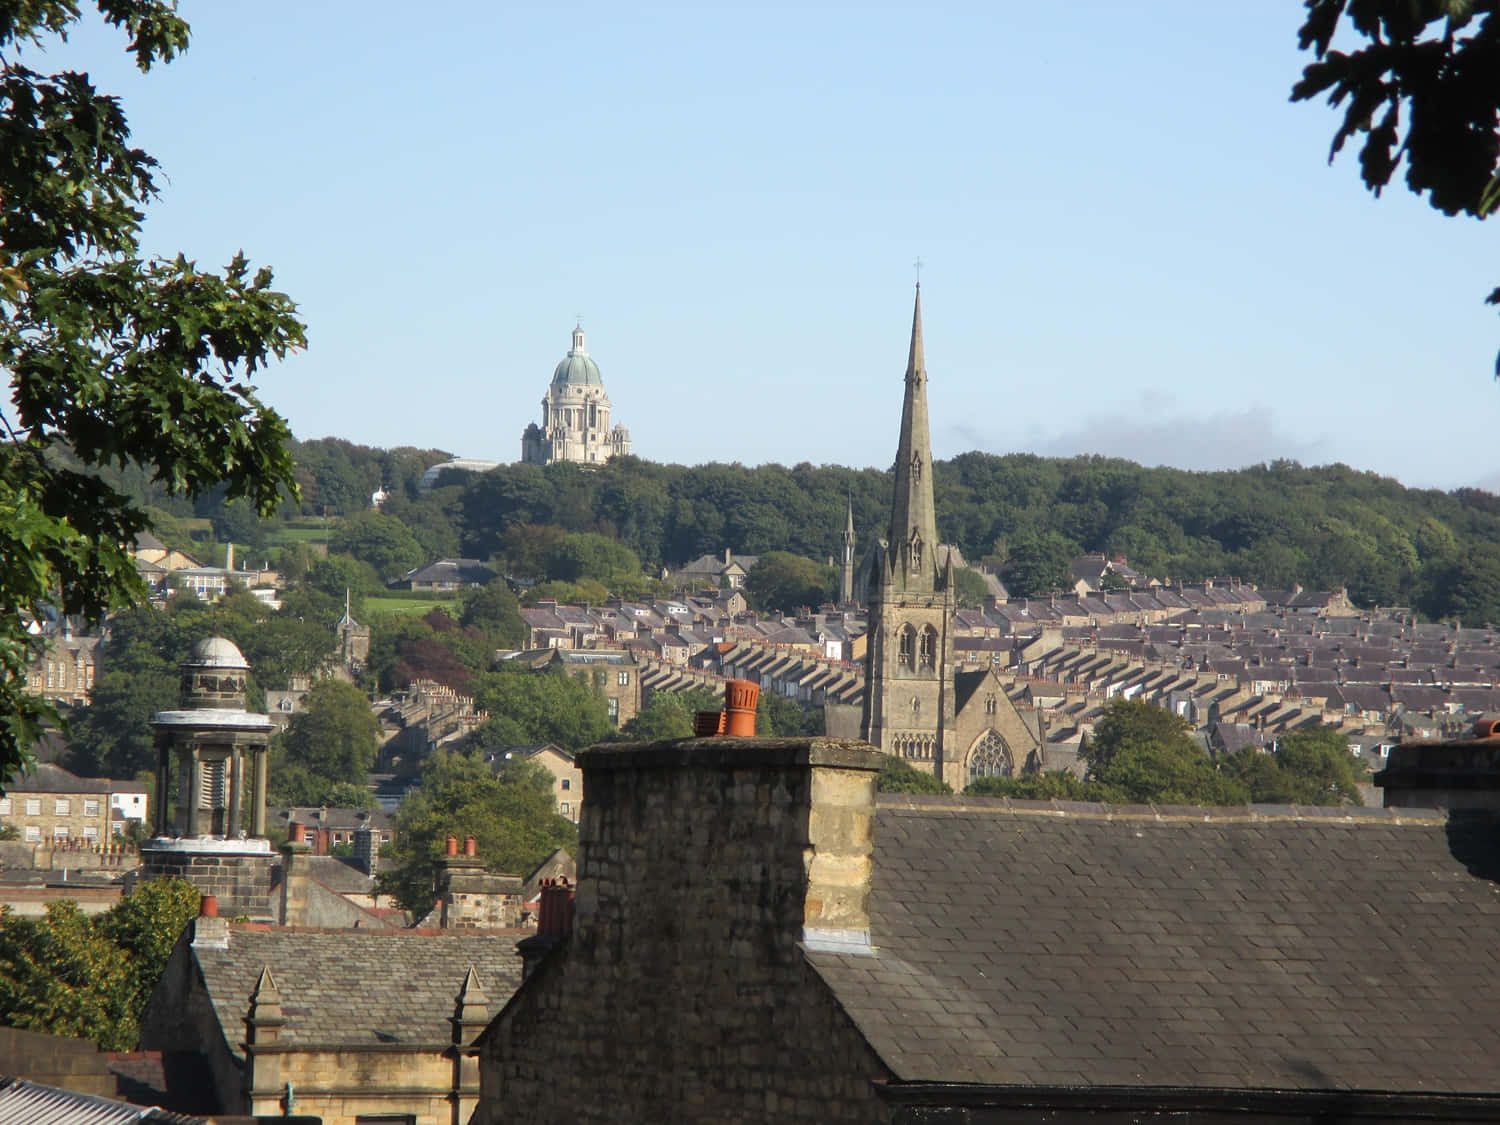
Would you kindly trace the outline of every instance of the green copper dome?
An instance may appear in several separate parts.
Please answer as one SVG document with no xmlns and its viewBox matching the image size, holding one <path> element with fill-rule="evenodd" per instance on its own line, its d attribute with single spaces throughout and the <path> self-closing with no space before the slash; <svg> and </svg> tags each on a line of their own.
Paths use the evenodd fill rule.
<svg viewBox="0 0 1500 1125">
<path fill-rule="evenodd" d="M 584 332 L 579 325 L 573 330 L 573 346 L 556 368 L 552 380 L 552 385 L 557 386 L 569 385 L 602 387 L 603 385 L 598 365 L 587 353 L 584 340 Z"/>
</svg>

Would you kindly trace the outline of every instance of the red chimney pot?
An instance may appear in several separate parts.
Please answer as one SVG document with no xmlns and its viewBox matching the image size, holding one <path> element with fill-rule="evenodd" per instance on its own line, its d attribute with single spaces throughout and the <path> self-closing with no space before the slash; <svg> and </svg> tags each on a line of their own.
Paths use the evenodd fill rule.
<svg viewBox="0 0 1500 1125">
<path fill-rule="evenodd" d="M 447 835 L 445 854 L 450 857 L 457 856 L 459 843 L 456 835 L 451 833 Z"/>
</svg>

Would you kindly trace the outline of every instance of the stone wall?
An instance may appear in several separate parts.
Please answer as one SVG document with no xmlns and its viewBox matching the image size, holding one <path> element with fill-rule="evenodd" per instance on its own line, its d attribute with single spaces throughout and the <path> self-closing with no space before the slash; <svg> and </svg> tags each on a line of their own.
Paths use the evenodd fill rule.
<svg viewBox="0 0 1500 1125">
<path fill-rule="evenodd" d="M 208 852 L 155 848 L 148 844 L 141 849 L 141 878 L 148 879 L 175 877 L 189 880 L 202 894 L 216 896 L 221 915 L 228 918 L 243 917 L 259 921 L 275 921 L 279 912 L 271 897 L 274 858 L 270 852 Z"/>
<path fill-rule="evenodd" d="M 700 739 L 638 747 L 600 747 L 580 755 L 588 797 L 582 818 L 575 929 L 541 964 L 479 1041 L 482 1091 L 476 1125 L 500 1121 L 518 1104 L 536 1121 L 647 1122 L 698 1120 L 805 1122 L 876 1121 L 884 1117 L 871 1080 L 890 1076 L 803 957 L 803 941 L 864 943 L 875 776 L 884 759 L 866 744 L 834 739 Z"/>
</svg>

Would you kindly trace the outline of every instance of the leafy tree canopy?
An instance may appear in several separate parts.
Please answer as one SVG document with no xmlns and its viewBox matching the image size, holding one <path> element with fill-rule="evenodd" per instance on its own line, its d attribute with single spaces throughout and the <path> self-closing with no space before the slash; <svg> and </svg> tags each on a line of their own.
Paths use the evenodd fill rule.
<svg viewBox="0 0 1500 1125">
<path fill-rule="evenodd" d="M 592 671 L 576 677 L 557 667 L 538 671 L 508 660 L 474 679 L 475 704 L 490 713 L 492 726 L 484 735 L 484 745 L 508 744 L 512 745 L 551 742 L 573 753 L 606 738 L 611 730 L 605 700 Z"/>
<path fill-rule="evenodd" d="M 1185 719 L 1147 702 L 1117 698 L 1107 704 L 1093 736 L 1079 752 L 1087 767 L 1086 781 L 1096 782 L 1113 790 L 1126 802 L 1222 806 L 1244 804 L 1250 799 L 1247 789 L 1233 778 L 1219 773 L 1204 749 L 1189 736 L 1190 726 Z"/>
<path fill-rule="evenodd" d="M 804 607 L 814 608 L 833 599 L 836 592 L 838 579 L 835 568 L 785 551 L 770 551 L 763 555 L 746 576 L 744 590 L 747 598 L 756 609 L 775 610 L 791 614 Z"/>
<path fill-rule="evenodd" d="M 12 384 L 10 406 L 0 415 L 0 780 L 24 765 L 45 721 L 57 719 L 49 704 L 22 691 L 31 647 L 22 614 L 41 616 L 46 602 L 93 619 L 146 595 L 126 548 L 150 522 L 144 507 L 91 472 L 95 467 L 137 465 L 168 495 L 193 497 L 224 485 L 223 495 L 269 515 L 295 483 L 284 420 L 258 400 L 248 378 L 266 362 L 306 343 L 292 300 L 271 288 L 272 276 L 237 254 L 222 272 L 203 270 L 187 258 L 143 258 L 138 245 L 144 205 L 156 194 L 156 162 L 132 145 L 121 106 L 76 72 L 40 73 L 21 63 L 22 48 L 64 36 L 80 17 L 78 6 L 66 0 L 0 5 L 0 311 L 0 366 Z M 170 60 L 187 45 L 189 28 L 167 0 L 98 0 L 102 16 L 125 33 L 139 69 Z M 65 446 L 77 466 L 50 455 Z"/>
<path fill-rule="evenodd" d="M 301 710 L 294 714 L 281 740 L 286 762 L 304 767 L 313 775 L 330 781 L 364 785 L 379 746 L 380 727 L 367 698 L 359 688 L 336 679 L 323 679 L 316 682 L 303 700 Z"/>
<path fill-rule="evenodd" d="M 1365 772 L 1362 765 L 1350 754 L 1347 741 L 1335 728 L 1325 726 L 1289 732 L 1278 737 L 1275 753 L 1266 753 L 1250 746 L 1225 759 L 1223 771 L 1248 789 L 1250 800 L 1259 803 L 1321 805 L 1362 804 L 1358 784 Z"/>
<path fill-rule="evenodd" d="M 887 760 L 877 779 L 877 789 L 881 792 L 923 794 L 951 794 L 951 787 L 936 776 L 916 769 L 903 759 L 889 754 Z"/>
<path fill-rule="evenodd" d="M 1327 93 L 1329 104 L 1343 107 L 1343 117 L 1331 143 L 1330 162 L 1351 138 L 1360 137 L 1359 170 L 1367 188 L 1378 196 L 1405 160 L 1407 188 L 1449 216 L 1462 213 L 1485 218 L 1500 202 L 1500 83 L 1500 17 L 1495 0 L 1306 0 L 1307 15 L 1299 34 L 1301 49 L 1312 49 L 1316 57 L 1293 88 L 1292 100 L 1307 100 Z M 1342 24 L 1367 41 L 1349 52 L 1333 48 Z M 1486 298 L 1489 304 L 1500 304 L 1500 287 Z"/>
<path fill-rule="evenodd" d="M 478 853 L 490 871 L 527 875 L 557 848 L 577 849 L 577 828 L 557 813 L 550 773 L 527 758 L 511 761 L 496 776 L 478 754 L 437 750 L 424 763 L 420 787 L 404 800 L 397 817 L 396 842 L 390 850 L 391 868 L 379 875 L 383 892 L 394 895 L 398 904 L 420 918 L 434 905 L 438 863 L 450 833 L 461 839 L 470 833 L 477 838 Z"/>
<path fill-rule="evenodd" d="M 137 1044 L 139 1018 L 180 934 L 197 912 L 200 899 L 197 889 L 183 880 L 157 880 L 139 885 L 132 893 L 100 918 L 92 920 L 71 900 L 49 904 L 44 919 L 26 919 L 0 907 L 0 1021 L 9 1026 L 92 1040 L 105 1050 L 133 1050 Z"/>
</svg>

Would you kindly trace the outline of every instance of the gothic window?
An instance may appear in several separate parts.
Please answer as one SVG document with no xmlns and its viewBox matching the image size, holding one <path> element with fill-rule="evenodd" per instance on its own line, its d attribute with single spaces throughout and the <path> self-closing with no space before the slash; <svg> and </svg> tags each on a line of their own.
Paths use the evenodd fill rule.
<svg viewBox="0 0 1500 1125">
<path fill-rule="evenodd" d="M 1003 738 L 995 730 L 988 730 L 976 743 L 970 752 L 969 763 L 969 774 L 971 781 L 985 776 L 1010 777 L 1013 773 L 1013 761 L 1009 750 Z"/>
<path fill-rule="evenodd" d="M 920 452 L 914 451 L 911 457 L 911 480 L 914 482 L 920 481 L 923 464 Z"/>
<path fill-rule="evenodd" d="M 985 707 L 985 712 L 989 715 L 993 715 L 997 713 L 997 699 L 992 695 L 986 696 Z"/>
<path fill-rule="evenodd" d="M 933 627 L 927 626 L 922 632 L 920 644 L 920 654 L 921 668 L 930 670 L 936 667 L 937 651 L 937 633 Z"/>
<path fill-rule="evenodd" d="M 914 663 L 915 631 L 911 626 L 905 626 L 900 632 L 898 644 L 898 664 L 903 667 L 910 668 Z"/>
<path fill-rule="evenodd" d="M 922 542 L 920 538 L 914 537 L 911 543 L 911 567 L 914 572 L 922 570 Z"/>
<path fill-rule="evenodd" d="M 935 750 L 935 736 L 915 733 L 901 733 L 893 736 L 891 743 L 891 751 L 893 755 L 903 758 L 929 760 L 933 758 Z"/>
</svg>

